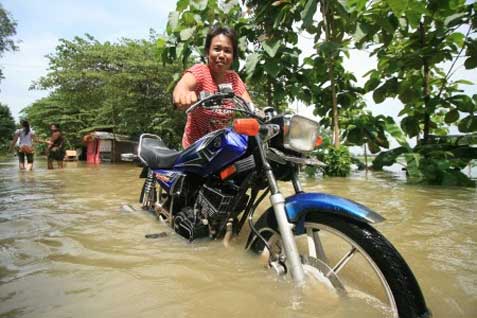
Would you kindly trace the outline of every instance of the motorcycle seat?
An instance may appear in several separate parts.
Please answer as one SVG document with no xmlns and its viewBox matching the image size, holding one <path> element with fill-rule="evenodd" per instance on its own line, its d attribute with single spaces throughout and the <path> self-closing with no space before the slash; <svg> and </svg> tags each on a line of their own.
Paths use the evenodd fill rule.
<svg viewBox="0 0 477 318">
<path fill-rule="evenodd" d="M 179 151 L 174 150 L 167 147 L 161 139 L 146 138 L 142 140 L 140 152 L 140 157 L 150 168 L 155 169 L 164 169 L 171 168 L 175 162 L 180 153 Z"/>
</svg>

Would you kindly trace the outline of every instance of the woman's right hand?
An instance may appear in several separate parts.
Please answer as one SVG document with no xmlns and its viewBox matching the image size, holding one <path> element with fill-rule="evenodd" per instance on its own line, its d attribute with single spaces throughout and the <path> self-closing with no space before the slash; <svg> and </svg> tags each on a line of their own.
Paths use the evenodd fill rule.
<svg viewBox="0 0 477 318">
<path fill-rule="evenodd" d="M 197 97 L 196 93 L 194 91 L 184 90 L 179 89 L 174 91 L 173 96 L 173 102 L 176 107 L 181 110 L 185 110 L 188 108 L 198 100 Z"/>
<path fill-rule="evenodd" d="M 197 83 L 195 78 L 190 72 L 186 72 L 176 85 L 173 92 L 173 102 L 176 107 L 181 110 L 185 110 L 198 100 L 195 90 Z"/>
</svg>

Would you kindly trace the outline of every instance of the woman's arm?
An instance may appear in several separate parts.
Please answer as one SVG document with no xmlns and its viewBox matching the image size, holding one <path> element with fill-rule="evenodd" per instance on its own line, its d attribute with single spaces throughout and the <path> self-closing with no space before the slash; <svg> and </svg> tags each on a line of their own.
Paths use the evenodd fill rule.
<svg viewBox="0 0 477 318">
<path fill-rule="evenodd" d="M 36 134 L 34 133 L 32 133 L 32 143 L 33 141 L 32 145 L 37 144 L 35 143 L 39 143 L 39 140 Z"/>
<path fill-rule="evenodd" d="M 173 102 L 176 107 L 181 110 L 185 110 L 191 105 L 197 101 L 197 96 L 195 90 L 197 83 L 195 76 L 192 73 L 186 72 L 179 81 L 176 85 L 173 92 Z"/>
<path fill-rule="evenodd" d="M 249 103 L 253 102 L 252 101 L 250 96 L 248 92 L 246 90 L 242 93 L 241 97 L 246 101 Z"/>
</svg>

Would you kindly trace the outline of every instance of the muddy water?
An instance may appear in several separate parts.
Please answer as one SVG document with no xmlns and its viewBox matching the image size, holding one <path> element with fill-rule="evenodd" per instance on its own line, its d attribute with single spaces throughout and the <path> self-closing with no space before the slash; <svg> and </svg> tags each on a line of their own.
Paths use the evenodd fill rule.
<svg viewBox="0 0 477 318">
<path fill-rule="evenodd" d="M 46 171 L 44 162 L 37 163 L 34 172 L 18 172 L 14 161 L 2 161 L 0 165 L 0 317 L 303 317 L 372 317 L 375 313 L 371 306 L 352 300 L 340 299 L 324 288 L 313 294 L 299 294 L 289 281 L 278 278 L 258 264 L 257 259 L 243 250 L 245 234 L 233 241 L 232 246 L 226 250 L 220 242 L 204 240 L 189 244 L 142 211 L 130 212 L 120 209 L 123 204 L 135 205 L 141 183 L 138 168 L 128 165 L 89 166 L 79 163 L 68 163 L 65 170 Z M 408 262 L 418 278 L 429 306 L 436 317 L 477 317 L 477 229 L 476 224 L 477 190 L 470 189 L 411 186 L 390 174 L 375 174 L 342 179 L 304 180 L 304 187 L 311 191 L 324 191 L 354 199 L 380 212 L 388 220 L 378 227 L 395 245 Z M 157 239 L 145 239 L 144 234 L 164 232 L 169 236 Z M 284 193 L 292 190 L 283 185 Z"/>
</svg>

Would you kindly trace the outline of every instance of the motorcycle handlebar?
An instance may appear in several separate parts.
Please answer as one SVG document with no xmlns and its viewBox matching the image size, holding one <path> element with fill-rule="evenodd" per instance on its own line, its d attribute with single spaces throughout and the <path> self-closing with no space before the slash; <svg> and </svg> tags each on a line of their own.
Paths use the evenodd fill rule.
<svg viewBox="0 0 477 318">
<path fill-rule="evenodd" d="M 200 106 L 206 107 L 207 103 L 212 102 L 213 104 L 208 108 L 213 108 L 214 106 L 218 106 L 217 104 L 221 103 L 223 99 L 231 99 L 235 105 L 239 105 L 242 109 L 236 109 L 234 110 L 246 113 L 258 119 L 263 120 L 263 118 L 255 113 L 255 108 L 252 104 L 247 102 L 240 96 L 236 95 L 232 92 L 219 92 L 211 94 L 204 91 L 199 94 L 201 99 L 189 107 L 185 112 L 187 114 L 191 112 L 195 109 Z M 221 108 L 220 106 L 216 108 Z"/>
</svg>

